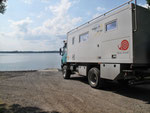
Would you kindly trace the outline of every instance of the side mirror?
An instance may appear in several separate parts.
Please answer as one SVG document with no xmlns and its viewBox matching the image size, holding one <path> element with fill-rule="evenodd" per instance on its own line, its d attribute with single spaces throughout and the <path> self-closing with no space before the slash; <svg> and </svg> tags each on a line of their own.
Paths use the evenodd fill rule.
<svg viewBox="0 0 150 113">
<path fill-rule="evenodd" d="M 59 54 L 62 55 L 62 49 L 60 47 Z"/>
</svg>

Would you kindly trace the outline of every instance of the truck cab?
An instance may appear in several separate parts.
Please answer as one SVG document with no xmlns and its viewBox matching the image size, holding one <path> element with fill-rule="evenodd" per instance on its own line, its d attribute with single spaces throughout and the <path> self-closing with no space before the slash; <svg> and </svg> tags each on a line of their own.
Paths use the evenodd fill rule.
<svg viewBox="0 0 150 113">
<path fill-rule="evenodd" d="M 61 49 L 60 47 L 60 55 L 62 56 L 61 61 L 61 68 L 63 68 L 63 67 L 67 62 L 67 42 L 66 41 L 62 42 L 64 43 L 64 45 Z"/>
</svg>

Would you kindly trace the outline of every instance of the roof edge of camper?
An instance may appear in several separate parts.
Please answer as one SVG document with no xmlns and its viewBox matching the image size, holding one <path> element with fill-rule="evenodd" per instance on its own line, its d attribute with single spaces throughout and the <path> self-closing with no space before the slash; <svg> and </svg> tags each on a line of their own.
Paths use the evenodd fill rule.
<svg viewBox="0 0 150 113">
<path fill-rule="evenodd" d="M 89 24 L 95 20 L 108 14 L 111 12 L 112 12 L 128 4 L 129 4 L 134 1 L 135 5 L 137 4 L 137 0 L 129 0 L 129 1 L 115 8 L 114 8 L 107 12 L 89 21 L 83 24 L 78 27 L 77 27 L 74 29 L 73 29 L 67 33 L 70 33 L 75 30 L 81 27 Z M 137 27 L 135 23 L 135 25 L 136 29 L 133 31 L 136 31 Z M 135 6 L 135 8 L 136 8 L 136 7 Z M 135 14 L 135 16 L 136 16 L 136 15 Z"/>
</svg>

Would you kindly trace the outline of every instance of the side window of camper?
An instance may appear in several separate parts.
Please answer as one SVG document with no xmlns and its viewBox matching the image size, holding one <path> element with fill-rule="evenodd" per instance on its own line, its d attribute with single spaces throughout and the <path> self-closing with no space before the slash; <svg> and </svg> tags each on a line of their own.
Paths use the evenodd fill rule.
<svg viewBox="0 0 150 113">
<path fill-rule="evenodd" d="M 74 45 L 75 41 L 75 37 L 73 37 L 72 40 L 72 45 Z"/>
<path fill-rule="evenodd" d="M 87 32 L 85 33 L 80 35 L 79 38 L 79 42 L 82 42 L 87 40 L 89 36 L 89 32 Z"/>
<path fill-rule="evenodd" d="M 106 31 L 109 31 L 117 28 L 117 20 L 113 20 L 115 21 L 112 21 L 106 24 Z"/>
</svg>

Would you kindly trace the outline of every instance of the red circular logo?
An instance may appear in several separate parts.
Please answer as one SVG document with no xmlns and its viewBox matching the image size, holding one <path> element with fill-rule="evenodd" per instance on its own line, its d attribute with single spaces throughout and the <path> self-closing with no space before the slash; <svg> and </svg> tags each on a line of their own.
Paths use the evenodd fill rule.
<svg viewBox="0 0 150 113">
<path fill-rule="evenodd" d="M 129 42 L 127 40 L 123 40 L 119 46 L 117 47 L 121 50 L 128 50 L 129 46 Z"/>
</svg>

